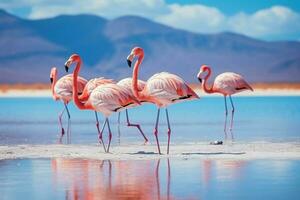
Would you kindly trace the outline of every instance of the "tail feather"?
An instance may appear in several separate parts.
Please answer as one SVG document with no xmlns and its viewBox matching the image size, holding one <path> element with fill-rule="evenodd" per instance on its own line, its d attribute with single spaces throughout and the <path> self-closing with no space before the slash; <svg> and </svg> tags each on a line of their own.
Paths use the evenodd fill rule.
<svg viewBox="0 0 300 200">
<path fill-rule="evenodd" d="M 194 90 L 190 87 L 187 85 L 186 84 L 187 88 L 187 95 L 191 95 L 192 97 L 197 98 L 198 98 L 199 100 L 200 96 L 198 96 Z"/>
</svg>

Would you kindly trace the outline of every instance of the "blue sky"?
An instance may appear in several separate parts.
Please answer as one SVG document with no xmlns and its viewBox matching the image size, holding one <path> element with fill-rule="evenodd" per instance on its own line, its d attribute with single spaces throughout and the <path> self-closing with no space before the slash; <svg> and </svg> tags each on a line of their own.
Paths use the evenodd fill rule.
<svg viewBox="0 0 300 200">
<path fill-rule="evenodd" d="M 53 17 L 62 14 L 80 14 L 84 13 L 98 15 L 110 19 L 126 15 L 136 15 L 148 18 L 154 21 L 173 27 L 199 33 L 216 33 L 226 31 L 234 32 L 265 40 L 295 40 L 300 41 L 300 1 L 296 0 L 253 0 L 249 1 L 243 0 L 137 0 L 86 0 L 82 1 L 66 0 L 1 0 L 0 7 L 20 17 L 32 19 L 37 19 Z"/>
<path fill-rule="evenodd" d="M 261 9 L 265 9 L 275 5 L 280 5 L 285 6 L 291 8 L 296 11 L 300 12 L 300 1 L 298 0 L 245 0 L 166 0 L 167 3 L 178 3 L 182 5 L 187 4 L 202 4 L 208 6 L 212 6 L 216 7 L 226 14 L 231 15 L 235 14 L 238 12 L 244 12 L 249 13 L 247 14 L 253 13 Z"/>
</svg>

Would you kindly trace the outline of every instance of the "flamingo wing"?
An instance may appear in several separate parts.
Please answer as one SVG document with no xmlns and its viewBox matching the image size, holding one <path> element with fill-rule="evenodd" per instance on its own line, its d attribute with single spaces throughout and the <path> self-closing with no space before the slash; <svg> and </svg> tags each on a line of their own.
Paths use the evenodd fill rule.
<svg viewBox="0 0 300 200">
<path fill-rule="evenodd" d="M 72 99 L 73 89 L 73 77 L 69 75 L 66 75 L 59 79 L 55 85 L 54 89 L 59 98 L 64 100 L 69 101 Z M 78 77 L 78 93 L 81 94 L 87 82 L 84 78 L 80 77 Z"/>
<path fill-rule="evenodd" d="M 126 78 L 121 80 L 116 84 L 120 86 L 122 86 L 125 90 L 126 88 L 126 92 L 131 94 L 132 95 L 133 95 L 132 88 L 132 78 L 130 77 L 128 78 Z M 141 91 L 145 88 L 146 84 L 146 82 L 141 80 L 138 80 L 138 90 Z"/>
<path fill-rule="evenodd" d="M 132 104 L 138 103 L 139 104 L 138 100 L 134 97 L 127 93 L 126 94 L 126 90 L 120 86 L 116 84 L 112 84 L 107 84 L 101 85 L 95 88 L 91 93 L 89 100 L 93 107 L 97 110 L 105 114 L 105 115 L 109 115 L 111 112 L 115 112 L 127 107 Z"/>
<path fill-rule="evenodd" d="M 214 82 L 213 89 L 222 93 L 230 95 L 232 94 L 246 90 L 250 90 L 253 91 L 252 87 L 249 85 L 241 75 L 231 72 L 226 72 L 217 76 Z"/>
<path fill-rule="evenodd" d="M 88 81 L 85 87 L 84 88 L 84 89 L 81 96 L 78 98 L 82 101 L 87 101 L 92 91 L 97 87 L 104 84 L 110 83 L 114 83 L 114 80 L 112 79 L 105 79 L 104 77 L 100 77 L 98 78 L 94 78 Z"/>
<path fill-rule="evenodd" d="M 174 101 L 186 99 L 191 98 L 199 98 L 195 92 L 185 83 L 183 79 L 178 76 L 177 75 L 166 72 L 162 72 L 154 75 L 147 81 L 147 84 L 146 89 L 149 95 L 150 96 L 154 97 L 161 100 L 161 101 L 165 101 L 174 102 Z"/>
</svg>

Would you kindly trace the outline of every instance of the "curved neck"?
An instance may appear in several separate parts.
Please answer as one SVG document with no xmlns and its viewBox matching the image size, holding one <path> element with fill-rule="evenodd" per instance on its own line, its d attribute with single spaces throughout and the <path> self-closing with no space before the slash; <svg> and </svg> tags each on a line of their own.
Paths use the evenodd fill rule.
<svg viewBox="0 0 300 200">
<path fill-rule="evenodd" d="M 57 73 L 54 73 L 53 80 L 53 82 L 51 84 L 51 88 L 53 99 L 56 100 L 58 99 L 58 97 L 55 91 L 55 87 L 57 80 Z"/>
<path fill-rule="evenodd" d="M 80 109 L 90 109 L 90 107 L 89 107 L 83 103 L 79 100 L 78 91 L 78 76 L 81 66 L 81 60 L 79 60 L 76 65 L 76 67 L 73 73 L 73 99 L 76 106 Z"/>
<path fill-rule="evenodd" d="M 209 89 L 207 83 L 208 82 L 208 78 L 209 78 L 211 74 L 211 70 L 212 69 L 208 68 L 208 73 L 205 77 L 203 82 L 202 83 L 203 90 L 207 93 L 214 93 L 213 88 L 212 90 L 213 86 L 213 84 Z"/>
<path fill-rule="evenodd" d="M 138 90 L 138 79 L 139 67 L 143 59 L 144 55 L 142 54 L 141 54 L 138 59 L 135 63 L 132 76 L 132 90 L 135 97 L 139 99 L 141 96 L 139 91 Z"/>
</svg>

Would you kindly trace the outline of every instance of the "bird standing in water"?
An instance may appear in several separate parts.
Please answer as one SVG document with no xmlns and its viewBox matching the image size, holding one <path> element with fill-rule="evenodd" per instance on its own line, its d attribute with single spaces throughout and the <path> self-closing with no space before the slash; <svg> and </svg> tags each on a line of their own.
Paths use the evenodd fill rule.
<svg viewBox="0 0 300 200">
<path fill-rule="evenodd" d="M 144 57 L 144 53 L 143 49 L 139 47 L 134 47 L 127 58 L 127 62 L 130 68 L 134 57 L 137 57 L 137 61 L 135 62 L 132 77 L 132 91 L 135 97 L 141 102 L 149 102 L 155 104 L 158 108 L 156 122 L 154 130 L 154 134 L 156 139 L 157 146 L 159 154 L 161 154 L 161 152 L 158 137 L 158 126 L 160 111 L 161 108 L 165 108 L 166 115 L 168 127 L 168 137 L 167 154 L 169 154 L 169 149 L 171 130 L 167 106 L 175 103 L 189 100 L 198 99 L 198 95 L 185 83 L 183 79 L 176 75 L 167 72 L 163 72 L 155 74 L 149 78 L 143 90 L 139 90 L 138 85 L 138 73 L 140 65 Z"/>
<path fill-rule="evenodd" d="M 213 93 L 219 93 L 223 95 L 224 96 L 225 106 L 225 118 L 224 127 L 225 139 L 227 139 L 227 117 L 228 113 L 227 102 L 226 97 L 229 96 L 232 108 L 232 114 L 230 126 L 230 130 L 232 139 L 233 141 L 233 133 L 232 133 L 234 114 L 235 110 L 231 96 L 232 95 L 246 90 L 250 90 L 253 91 L 252 87 L 249 85 L 241 75 L 231 72 L 226 72 L 221 74 L 216 77 L 214 81 L 212 87 L 211 85 L 210 89 L 207 83 L 208 80 L 211 75 L 211 69 L 210 67 L 206 65 L 202 65 L 199 72 L 197 76 L 198 80 L 202 83 L 202 87 L 205 92 L 210 94 Z"/>
<path fill-rule="evenodd" d="M 72 88 L 73 81 L 73 77 L 72 74 L 64 76 L 58 80 L 57 79 L 57 68 L 53 67 L 50 72 L 50 77 L 52 96 L 55 101 L 60 100 L 62 101 L 64 105 L 64 109 L 62 111 L 59 115 L 59 122 L 61 130 L 61 134 L 60 141 L 65 133 L 65 131 L 62 124 L 62 117 L 66 109 L 67 112 L 68 118 L 68 123 L 67 134 L 69 134 L 70 118 L 71 118 L 70 113 L 68 108 L 68 104 L 72 99 L 73 86 Z M 81 94 L 87 82 L 84 78 L 80 77 L 78 79 L 78 90 L 79 94 Z"/>
</svg>

